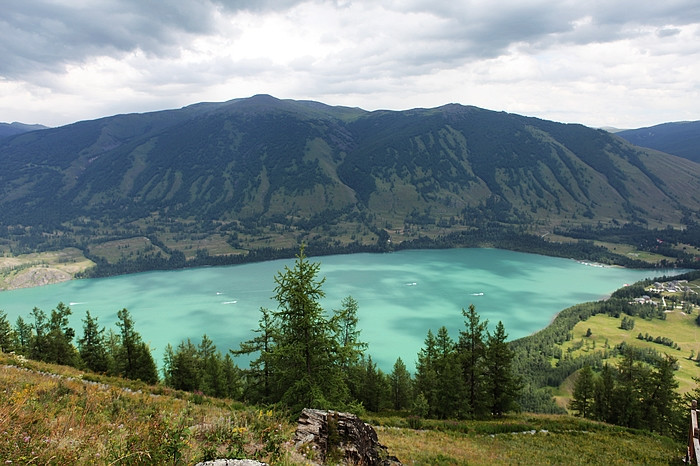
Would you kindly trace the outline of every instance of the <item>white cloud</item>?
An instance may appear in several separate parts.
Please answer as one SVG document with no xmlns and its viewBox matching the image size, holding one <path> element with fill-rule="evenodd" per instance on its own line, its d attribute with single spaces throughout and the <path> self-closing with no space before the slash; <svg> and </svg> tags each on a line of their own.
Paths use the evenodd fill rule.
<svg viewBox="0 0 700 466">
<path fill-rule="evenodd" d="M 171 5 L 134 0 L 78 2 L 74 0 L 6 0 L 0 26 L 0 120 L 57 125 L 124 112 L 178 107 L 201 101 L 221 101 L 265 92 L 283 98 L 313 99 L 332 104 L 358 106 L 366 109 L 428 107 L 453 102 L 596 126 L 608 125 L 634 127 L 682 119 L 700 119 L 700 97 L 696 78 L 700 70 L 700 4 L 693 0 L 672 0 L 665 2 L 618 0 L 583 2 L 571 0 L 526 0 L 439 2 L 421 0 L 347 1 L 264 1 L 184 0 Z"/>
</svg>

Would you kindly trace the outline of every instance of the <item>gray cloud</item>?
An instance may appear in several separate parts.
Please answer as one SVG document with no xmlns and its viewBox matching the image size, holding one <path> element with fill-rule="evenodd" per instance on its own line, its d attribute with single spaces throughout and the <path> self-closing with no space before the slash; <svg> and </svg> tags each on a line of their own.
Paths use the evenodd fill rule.
<svg viewBox="0 0 700 466">
<path fill-rule="evenodd" d="M 80 6 L 69 0 L 54 2 L 43 0 L 10 0 L 4 3 L 0 22 L 0 75 L 9 78 L 18 78 L 38 70 L 59 71 L 67 64 L 80 63 L 89 57 L 101 55 L 117 56 L 137 50 L 158 56 L 177 55 L 178 44 L 196 34 L 205 34 L 212 29 L 215 10 L 211 3 L 188 0 L 168 3 L 134 0 L 91 2 L 81 2 Z"/>
<path fill-rule="evenodd" d="M 378 95 L 422 95 L 427 84 L 439 99 L 440 79 L 448 79 L 452 88 L 438 104 L 477 96 L 456 77 L 445 77 L 443 72 L 459 71 L 472 85 L 491 84 L 499 108 L 508 102 L 500 97 L 507 88 L 494 89 L 494 85 L 512 86 L 526 80 L 544 83 L 542 89 L 559 88 L 563 95 L 579 95 L 581 91 L 564 89 L 585 76 L 590 87 L 610 69 L 610 62 L 624 65 L 601 81 L 631 88 L 629 76 L 654 77 L 656 69 L 669 69 L 666 61 L 652 62 L 654 56 L 686 56 L 699 53 L 700 42 L 691 37 L 695 30 L 684 26 L 700 23 L 700 2 L 693 0 L 650 1 L 646 0 L 521 0 L 437 2 L 433 0 L 183 0 L 167 3 L 154 0 L 95 0 L 87 3 L 70 0 L 4 0 L 0 22 L 0 84 L 19 91 L 38 108 L 59 93 L 64 104 L 82 98 L 82 87 L 92 87 L 88 98 L 94 111 L 103 116 L 120 104 L 119 111 L 129 110 L 125 103 L 146 102 L 133 110 L 147 110 L 155 99 L 165 105 L 181 105 L 221 95 L 221 100 L 241 96 L 240 92 L 277 92 L 282 97 L 334 95 L 370 96 L 373 105 Z M 595 53 L 570 60 L 584 45 L 613 44 L 604 64 Z M 644 58 L 645 73 L 630 74 L 624 66 L 631 55 Z M 121 89 L 104 110 L 97 109 L 100 97 L 114 87 Z M 7 90 L 3 111 L 7 112 L 22 98 Z M 686 79 L 676 92 L 687 95 L 690 80 Z M 659 92 L 668 93 L 673 88 L 661 82 Z M 619 52 L 621 39 L 626 39 L 624 52 Z M 368 105 L 362 102 L 343 102 L 355 105 Z"/>
</svg>

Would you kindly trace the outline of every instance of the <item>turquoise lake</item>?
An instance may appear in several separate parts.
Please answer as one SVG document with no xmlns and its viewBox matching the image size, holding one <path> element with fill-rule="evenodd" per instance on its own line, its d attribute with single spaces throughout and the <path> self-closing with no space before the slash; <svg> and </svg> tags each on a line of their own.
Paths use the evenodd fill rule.
<svg viewBox="0 0 700 466">
<path fill-rule="evenodd" d="M 312 257 L 311 261 L 321 263 L 319 277 L 325 277 L 323 307 L 328 312 L 340 306 L 341 299 L 351 294 L 358 302 L 361 338 L 370 345 L 367 352 L 382 369 L 388 372 L 398 356 L 412 369 L 428 330 L 446 326 L 454 340 L 463 326 L 462 309 L 474 304 L 482 320 L 489 320 L 491 330 L 499 320 L 503 321 L 510 340 L 528 335 L 547 326 L 559 311 L 577 303 L 602 299 L 616 289 L 644 278 L 663 275 L 665 271 L 590 266 L 572 260 L 494 249 L 452 249 L 448 250 L 414 250 L 383 254 L 360 254 Z M 28 320 L 31 309 L 36 306 L 48 313 L 60 302 L 68 303 L 73 312 L 71 323 L 78 336 L 82 336 L 82 323 L 86 310 L 99 317 L 99 325 L 116 330 L 117 311 L 127 307 L 135 321 L 136 329 L 153 350 L 154 357 L 160 365 L 166 343 L 176 346 L 184 339 L 191 338 L 197 345 L 205 332 L 223 353 L 255 335 L 251 331 L 257 327 L 260 307 L 277 308 L 272 298 L 275 274 L 295 262 L 291 259 L 241 265 L 143 273 L 100 279 L 78 280 L 36 288 L 0 292 L 0 310 L 4 310 L 13 325 L 18 315 Z"/>
</svg>

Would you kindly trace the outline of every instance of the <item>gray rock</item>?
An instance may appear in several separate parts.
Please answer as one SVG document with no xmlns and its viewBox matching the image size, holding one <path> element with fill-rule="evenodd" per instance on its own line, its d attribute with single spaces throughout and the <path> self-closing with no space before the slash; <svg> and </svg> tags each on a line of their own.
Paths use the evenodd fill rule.
<svg viewBox="0 0 700 466">
<path fill-rule="evenodd" d="M 300 416 L 294 439 L 297 449 L 311 449 L 314 453 L 314 458 L 323 464 L 328 460 L 343 460 L 347 463 L 358 465 L 401 465 L 397 458 L 389 455 L 386 447 L 379 443 L 376 432 L 373 427 L 362 421 L 353 414 L 334 411 L 324 411 L 312 409 L 304 409 Z"/>
</svg>

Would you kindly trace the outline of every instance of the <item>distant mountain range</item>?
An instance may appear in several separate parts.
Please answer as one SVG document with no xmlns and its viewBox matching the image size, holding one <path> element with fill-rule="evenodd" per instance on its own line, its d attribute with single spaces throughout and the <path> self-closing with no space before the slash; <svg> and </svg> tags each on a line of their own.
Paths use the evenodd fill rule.
<svg viewBox="0 0 700 466">
<path fill-rule="evenodd" d="M 436 108 L 399 111 L 372 111 L 260 95 L 221 103 L 202 103 L 176 110 L 115 116 L 6 137 L 0 143 L 0 236 L 35 248 L 79 244 L 88 249 L 116 239 L 147 236 L 167 250 L 197 247 L 214 253 L 318 240 L 337 245 L 408 238 L 479 229 L 489 224 L 509 225 L 533 232 L 570 226 L 632 223 L 645 226 L 677 226 L 700 212 L 700 165 L 686 159 L 643 149 L 605 131 L 454 104 Z"/>
<path fill-rule="evenodd" d="M 700 121 L 693 121 L 691 122 L 678 122 L 666 123 L 650 127 L 630 130 L 625 130 L 615 133 L 619 136 L 636 145 L 657 150 L 689 159 L 700 163 Z"/>
<path fill-rule="evenodd" d="M 0 123 L 0 139 L 11 136 L 31 131 L 46 129 L 47 127 L 42 125 L 36 124 L 27 124 L 16 122 L 11 123 Z"/>
</svg>

